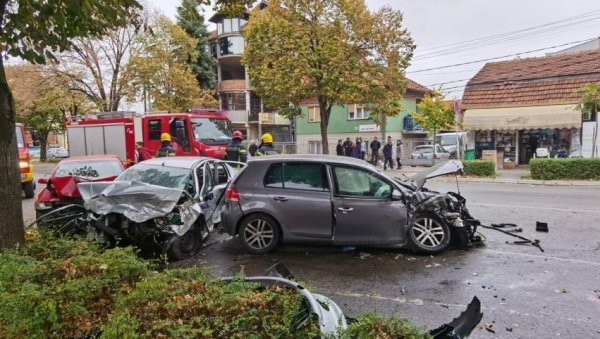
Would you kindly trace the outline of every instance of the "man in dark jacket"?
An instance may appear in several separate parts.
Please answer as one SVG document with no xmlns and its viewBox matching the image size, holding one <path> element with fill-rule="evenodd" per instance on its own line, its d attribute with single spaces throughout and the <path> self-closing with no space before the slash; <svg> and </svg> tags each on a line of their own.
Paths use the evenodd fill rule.
<svg viewBox="0 0 600 339">
<path fill-rule="evenodd" d="M 343 143 L 344 153 L 345 156 L 352 156 L 353 144 L 350 138 L 348 137 L 347 137 L 345 142 Z"/>
<path fill-rule="evenodd" d="M 370 147 L 372 151 L 371 159 L 371 163 L 376 166 L 377 166 L 378 160 L 379 160 L 378 153 L 381 146 L 380 142 L 377 139 L 377 137 L 374 137 L 373 141 L 370 143 Z"/>
<path fill-rule="evenodd" d="M 393 149 L 392 145 L 392 141 L 393 140 L 389 139 L 388 140 L 384 147 L 383 146 L 384 164 L 384 170 L 388 169 L 387 168 L 388 163 L 391 170 L 392 168 L 393 170 L 393 164 L 392 155 Z"/>
<path fill-rule="evenodd" d="M 232 139 L 226 148 L 227 160 L 246 163 L 247 159 L 247 152 L 246 147 L 242 145 L 243 135 L 241 131 L 233 131 Z"/>
<path fill-rule="evenodd" d="M 344 147 L 342 141 L 342 139 L 339 139 L 336 148 L 336 154 L 339 156 L 343 156 L 344 154 Z"/>
</svg>

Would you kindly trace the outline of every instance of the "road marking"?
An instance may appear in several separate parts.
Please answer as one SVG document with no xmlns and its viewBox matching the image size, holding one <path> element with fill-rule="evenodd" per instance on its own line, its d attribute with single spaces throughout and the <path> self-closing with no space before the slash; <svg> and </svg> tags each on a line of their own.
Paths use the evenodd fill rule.
<svg viewBox="0 0 600 339">
<path fill-rule="evenodd" d="M 541 255 L 522 253 L 490 249 L 486 248 L 485 251 L 487 252 L 491 252 L 499 254 L 510 255 L 522 256 L 531 258 L 544 259 L 548 259 L 565 262 L 578 264 L 589 265 L 600 266 L 600 262 L 588 261 L 584 260 L 556 257 Z"/>
<path fill-rule="evenodd" d="M 468 203 L 469 206 L 475 205 L 480 206 L 496 207 L 500 207 L 515 208 L 515 209 L 522 208 L 526 209 L 547 210 L 558 211 L 571 212 L 594 213 L 600 213 L 600 210 L 589 210 L 573 209 L 563 208 L 541 207 L 532 206 L 512 205 L 497 204 L 487 203 Z"/>
</svg>

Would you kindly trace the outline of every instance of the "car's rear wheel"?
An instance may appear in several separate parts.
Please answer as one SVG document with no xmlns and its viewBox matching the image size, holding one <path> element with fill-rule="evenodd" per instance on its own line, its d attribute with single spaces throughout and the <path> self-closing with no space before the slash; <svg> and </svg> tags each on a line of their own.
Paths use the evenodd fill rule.
<svg viewBox="0 0 600 339">
<path fill-rule="evenodd" d="M 409 238 L 411 243 L 411 247 L 414 251 L 427 254 L 437 253 L 446 249 L 450 243 L 451 235 L 449 226 L 440 218 L 434 214 L 429 213 L 418 214 L 415 221 L 409 230 Z"/>
<path fill-rule="evenodd" d="M 22 185 L 24 193 L 25 193 L 25 198 L 29 199 L 34 197 L 35 195 L 35 188 L 33 180 L 32 180 Z"/>
<path fill-rule="evenodd" d="M 262 214 L 252 214 L 242 220 L 240 232 L 239 232 L 242 242 L 247 250 L 254 254 L 263 254 L 271 252 L 278 244 L 281 238 L 281 233 L 277 222 L 270 216 Z"/>
</svg>

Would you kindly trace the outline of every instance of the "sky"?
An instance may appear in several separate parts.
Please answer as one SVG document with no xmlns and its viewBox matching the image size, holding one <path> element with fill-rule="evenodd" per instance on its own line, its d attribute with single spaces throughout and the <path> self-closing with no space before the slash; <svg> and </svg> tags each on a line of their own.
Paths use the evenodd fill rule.
<svg viewBox="0 0 600 339">
<path fill-rule="evenodd" d="M 371 10 L 376 10 L 383 6 L 389 6 L 403 12 L 405 25 L 417 45 L 411 66 L 407 70 L 407 76 L 423 85 L 437 88 L 441 86 L 448 98 L 461 98 L 465 83 L 482 68 L 486 61 L 479 60 L 508 56 L 494 61 L 530 57 L 543 56 L 547 53 L 567 48 L 578 42 L 600 37 L 600 1 L 581 0 L 389 0 L 365 0 Z M 169 17 L 174 18 L 176 9 L 181 0 L 148 0 L 150 4 Z M 470 63 L 465 65 L 439 68 L 462 63 Z M 208 8 L 206 14 L 207 19 L 213 13 Z M 214 29 L 209 22 L 209 30 Z"/>
</svg>

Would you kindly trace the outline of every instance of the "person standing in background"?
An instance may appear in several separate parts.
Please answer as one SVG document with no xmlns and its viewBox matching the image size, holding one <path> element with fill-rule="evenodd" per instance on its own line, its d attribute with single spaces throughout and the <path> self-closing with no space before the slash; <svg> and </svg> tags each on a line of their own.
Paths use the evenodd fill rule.
<svg viewBox="0 0 600 339">
<path fill-rule="evenodd" d="M 349 137 L 347 137 L 345 142 L 343 143 L 344 151 L 344 155 L 347 156 L 352 156 L 352 152 L 353 144 Z"/>
<path fill-rule="evenodd" d="M 256 156 L 256 153 L 258 149 L 258 145 L 257 147 L 256 143 L 254 139 L 250 141 L 250 144 L 248 150 L 251 156 Z"/>
<path fill-rule="evenodd" d="M 397 140 L 396 149 L 396 155 L 397 169 L 401 169 L 402 165 L 401 161 L 402 157 L 402 146 L 403 142 L 399 139 Z"/>
<path fill-rule="evenodd" d="M 392 140 L 388 138 L 387 142 L 383 148 L 384 162 L 384 170 L 388 169 L 387 168 L 388 163 L 391 170 L 392 168 L 393 170 L 393 164 L 392 155 L 393 149 L 392 144 Z"/>
<path fill-rule="evenodd" d="M 370 147 L 372 151 L 371 160 L 372 164 L 375 166 L 377 166 L 378 160 L 379 160 L 378 153 L 381 146 L 380 142 L 377 139 L 377 137 L 374 137 L 374 140 L 371 142 Z"/>
<path fill-rule="evenodd" d="M 342 139 L 339 139 L 336 148 L 336 154 L 339 156 L 343 156 L 344 154 L 344 147 L 342 141 Z"/>
</svg>

